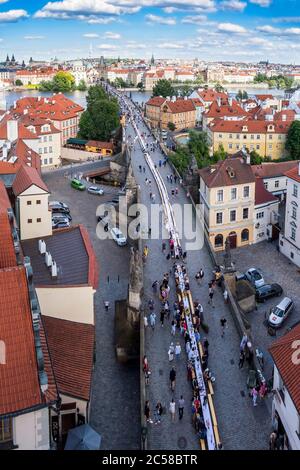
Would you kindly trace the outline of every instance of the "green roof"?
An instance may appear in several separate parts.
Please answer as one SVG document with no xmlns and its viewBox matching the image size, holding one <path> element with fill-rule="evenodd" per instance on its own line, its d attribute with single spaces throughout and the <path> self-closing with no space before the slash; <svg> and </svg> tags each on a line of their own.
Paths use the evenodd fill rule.
<svg viewBox="0 0 300 470">
<path fill-rule="evenodd" d="M 84 145 L 87 143 L 87 140 L 75 138 L 70 138 L 67 140 L 67 144 Z"/>
</svg>

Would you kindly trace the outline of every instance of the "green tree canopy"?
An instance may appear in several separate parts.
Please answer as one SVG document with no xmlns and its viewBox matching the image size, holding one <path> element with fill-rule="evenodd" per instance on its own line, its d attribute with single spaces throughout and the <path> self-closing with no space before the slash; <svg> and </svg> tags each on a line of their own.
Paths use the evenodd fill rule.
<svg viewBox="0 0 300 470">
<path fill-rule="evenodd" d="M 76 87 L 75 86 L 75 81 L 74 77 L 71 73 L 63 71 L 59 71 L 54 77 L 52 81 L 44 81 L 40 83 L 39 89 L 42 91 L 65 92 L 69 92 L 73 91 Z"/>
<path fill-rule="evenodd" d="M 175 124 L 173 122 L 169 122 L 167 126 L 170 131 L 174 132 L 176 128 Z"/>
<path fill-rule="evenodd" d="M 80 81 L 78 85 L 77 88 L 79 91 L 85 91 L 87 90 L 87 86 L 85 81 L 83 79 L 81 80 Z"/>
<path fill-rule="evenodd" d="M 190 94 L 192 89 L 190 85 L 186 84 L 185 84 L 180 87 L 180 92 L 181 96 L 188 97 Z"/>
<path fill-rule="evenodd" d="M 16 86 L 23 86 L 23 82 L 19 79 L 17 79 L 15 83 Z"/>
<path fill-rule="evenodd" d="M 119 119 L 119 106 L 117 100 L 108 96 L 100 85 L 95 85 L 97 86 L 90 87 L 87 98 L 87 110 L 82 114 L 79 125 L 79 132 L 78 137 L 89 140 L 91 139 L 96 140 L 108 141 L 111 137 L 112 132 L 118 128 L 120 120 Z"/>
<path fill-rule="evenodd" d="M 217 92 L 219 93 L 225 91 L 224 87 L 218 82 L 219 83 L 216 83 L 215 87 L 214 87 L 216 91 Z"/>
<path fill-rule="evenodd" d="M 255 150 L 254 150 L 250 152 L 250 159 L 251 165 L 258 165 L 262 163 L 263 159 Z"/>
<path fill-rule="evenodd" d="M 300 121 L 296 120 L 298 121 L 293 121 L 290 127 L 288 132 L 286 144 L 286 148 L 289 152 L 290 156 L 293 160 L 300 160 Z"/>
<path fill-rule="evenodd" d="M 225 160 L 227 156 L 227 153 L 224 148 L 223 144 L 220 144 L 218 150 L 214 152 L 213 157 L 214 162 L 217 162 L 221 160 Z"/>
<path fill-rule="evenodd" d="M 202 168 L 207 165 L 210 158 L 209 153 L 209 148 L 207 134 L 206 132 L 198 132 L 193 130 L 189 132 L 189 138 L 188 147 L 190 151 L 195 157 L 198 167 Z"/>
<path fill-rule="evenodd" d="M 242 100 L 246 100 L 248 99 L 248 95 L 247 91 L 243 90 L 239 90 L 236 96 L 236 99 L 240 101 Z"/>
<path fill-rule="evenodd" d="M 160 79 L 154 87 L 153 90 L 153 96 L 161 96 L 165 98 L 169 96 L 170 97 L 176 95 L 175 89 L 173 87 L 170 81 L 166 79 Z"/>
<path fill-rule="evenodd" d="M 190 165 L 191 161 L 191 156 L 189 151 L 187 147 L 183 146 L 178 146 L 176 150 L 176 152 L 171 153 L 170 158 L 171 162 L 173 163 L 175 167 L 181 175 L 182 176 L 185 174 L 188 169 Z"/>
</svg>

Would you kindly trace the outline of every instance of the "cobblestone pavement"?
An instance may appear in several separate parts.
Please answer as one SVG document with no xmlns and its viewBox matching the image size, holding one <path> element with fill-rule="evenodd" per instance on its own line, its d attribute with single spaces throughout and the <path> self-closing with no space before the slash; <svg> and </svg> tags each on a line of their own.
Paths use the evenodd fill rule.
<svg viewBox="0 0 300 470">
<path fill-rule="evenodd" d="M 117 363 L 114 345 L 114 301 L 127 298 L 128 283 L 129 249 L 125 247 L 120 248 L 111 240 L 100 241 L 96 236 L 96 211 L 98 204 L 110 199 L 117 190 L 106 186 L 104 187 L 106 195 L 100 198 L 72 189 L 68 180 L 63 177 L 63 172 L 58 171 L 42 176 L 52 193 L 51 200 L 63 200 L 69 205 L 73 219 L 72 224 L 82 223 L 88 230 L 94 247 L 100 269 L 100 275 L 99 286 L 94 298 L 96 323 L 96 361 L 93 380 L 91 406 L 91 424 L 102 436 L 102 449 L 108 450 L 119 449 L 138 449 L 140 445 L 140 436 L 139 371 L 137 366 L 128 367 Z M 104 300 L 110 300 L 111 308 L 107 314 L 104 310 Z"/>
<path fill-rule="evenodd" d="M 265 360 L 265 373 L 267 378 L 271 377 L 273 361 L 267 349 L 275 339 L 286 333 L 286 329 L 292 326 L 295 322 L 300 321 L 300 273 L 296 265 L 278 251 L 276 242 L 270 243 L 265 241 L 248 247 L 240 248 L 232 251 L 232 261 L 235 262 L 237 270 L 244 273 L 249 267 L 256 267 L 262 274 L 266 283 L 277 283 L 281 285 L 283 289 L 283 294 L 281 298 L 276 297 L 269 300 L 262 304 L 258 304 L 258 310 L 250 313 L 246 316 L 251 322 L 255 344 L 264 352 Z M 272 307 L 278 304 L 280 300 L 285 296 L 289 297 L 295 302 L 295 307 L 293 311 L 287 319 L 283 327 L 277 330 L 276 337 L 269 336 L 265 324 L 265 317 Z"/>
<path fill-rule="evenodd" d="M 267 449 L 268 438 L 271 427 L 271 419 L 265 402 L 260 403 L 258 407 L 254 408 L 248 394 L 246 383 L 247 371 L 238 369 L 239 349 L 240 340 L 229 311 L 224 304 L 221 290 L 215 294 L 215 308 L 208 306 L 208 283 L 211 279 L 213 267 L 205 245 L 201 250 L 188 253 L 187 263 L 190 276 L 193 299 L 203 303 L 205 319 L 210 329 L 207 336 L 210 346 L 209 366 L 216 377 L 214 401 L 221 439 L 225 449 Z M 152 412 L 157 401 L 161 401 L 167 410 L 161 425 L 148 425 L 149 438 L 148 445 L 150 449 L 180 449 L 180 446 L 190 449 L 199 449 L 199 444 L 190 421 L 190 413 L 192 393 L 191 388 L 186 379 L 186 357 L 184 351 L 180 360 L 175 364 L 177 372 L 176 389 L 174 396 L 177 400 L 183 393 L 186 404 L 184 419 L 180 423 L 177 416 L 175 423 L 171 423 L 170 415 L 168 411 L 171 394 L 168 383 L 170 367 L 167 353 L 170 342 L 174 340 L 170 333 L 170 320 L 162 328 L 159 323 L 159 303 L 156 298 L 155 305 L 157 316 L 157 325 L 153 333 L 149 328 L 146 334 L 146 351 L 152 373 L 148 390 L 148 396 Z M 172 267 L 172 261 L 167 261 L 161 252 L 161 240 L 148 240 L 146 243 L 151 250 L 145 266 L 145 304 L 153 296 L 151 286 L 154 280 L 162 278 L 163 273 Z M 146 165 L 138 143 L 137 142 L 131 156 L 136 178 L 142 189 L 142 202 L 150 206 L 149 188 L 145 183 L 146 176 L 152 180 L 151 192 L 156 193 L 156 202 L 159 202 L 158 191 L 153 182 L 153 178 L 148 168 L 145 174 L 139 172 L 138 165 Z M 202 266 L 206 274 L 202 286 L 197 286 L 194 275 Z M 227 317 L 228 328 L 223 339 L 220 334 L 220 315 Z M 183 189 L 179 187 L 179 194 L 174 202 L 187 205 L 188 200 Z M 168 166 L 160 171 L 170 191 L 171 186 L 166 180 L 166 175 L 171 172 Z M 157 166 L 161 157 L 157 152 L 151 155 Z M 175 340 L 180 340 L 182 347 L 184 343 L 177 332 Z M 128 133 L 133 135 L 133 131 L 129 126 Z M 171 289 L 174 293 L 174 285 L 172 280 Z M 185 245 L 185 240 L 183 240 L 183 250 Z"/>
</svg>

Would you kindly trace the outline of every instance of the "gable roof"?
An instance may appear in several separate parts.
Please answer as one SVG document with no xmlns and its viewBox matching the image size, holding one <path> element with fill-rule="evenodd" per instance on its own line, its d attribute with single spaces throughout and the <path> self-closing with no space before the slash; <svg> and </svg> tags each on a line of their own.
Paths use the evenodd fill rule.
<svg viewBox="0 0 300 470">
<path fill-rule="evenodd" d="M 12 119 L 12 118 L 8 113 L 0 122 L 0 139 L 3 140 L 7 140 L 8 138 L 7 125 L 8 121 L 18 121 L 18 138 L 28 140 L 35 140 L 39 139 L 39 137 L 28 130 L 24 124 L 16 119 Z"/>
<path fill-rule="evenodd" d="M 170 110 L 173 114 L 195 111 L 195 106 L 192 100 L 190 99 L 185 99 L 187 100 L 182 99 L 178 99 L 175 101 L 167 101 L 166 104 Z"/>
<path fill-rule="evenodd" d="M 227 94 L 224 92 L 216 92 L 216 91 L 212 89 L 207 89 L 209 90 L 205 90 L 199 91 L 197 92 L 201 99 L 206 102 L 212 102 L 216 100 L 218 98 L 226 99 L 227 98 Z"/>
<path fill-rule="evenodd" d="M 41 159 L 39 154 L 29 147 L 27 145 L 24 140 L 19 138 L 11 144 L 11 148 L 7 150 L 7 157 L 6 159 L 9 164 L 13 157 L 17 157 L 16 163 L 30 166 L 37 169 L 40 173 L 41 165 Z M 3 154 L 3 146 L 0 150 L 0 158 Z"/>
<path fill-rule="evenodd" d="M 41 391 L 39 382 L 31 313 L 25 268 L 21 266 L 0 270 L 0 310 L 1 340 L 4 341 L 6 348 L 6 362 L 5 367 L 0 366 L 0 416 L 20 411 L 40 405 L 44 402 Z"/>
<path fill-rule="evenodd" d="M 293 343 L 300 340 L 300 325 L 297 325 L 289 332 L 277 340 L 275 340 L 269 349 L 280 375 L 293 401 L 298 413 L 300 413 L 300 364 L 295 364 L 292 359 L 293 352 L 295 351 L 295 347 L 293 347 Z"/>
<path fill-rule="evenodd" d="M 255 178 L 251 169 L 251 166 L 246 163 L 243 158 L 226 158 L 225 160 L 221 161 L 214 165 L 199 170 L 200 177 L 204 180 L 205 184 L 210 188 L 214 188 L 228 186 L 251 183 L 255 183 Z M 230 175 L 231 171 L 234 176 L 232 178 Z"/>
<path fill-rule="evenodd" d="M 166 100 L 165 98 L 158 96 L 151 98 L 146 104 L 146 105 L 158 107 L 162 107 L 161 106 Z"/>
<path fill-rule="evenodd" d="M 289 178 L 290 178 L 299 183 L 300 183 L 300 174 L 299 167 L 300 163 L 298 163 L 298 165 L 292 169 L 285 173 L 285 175 Z"/>
<path fill-rule="evenodd" d="M 264 134 L 269 132 L 271 133 L 286 134 L 290 126 L 290 122 L 284 121 L 275 121 L 253 120 L 232 120 L 214 119 L 209 125 L 210 129 L 214 132 L 237 133 L 251 133 Z M 267 129 L 271 129 L 271 125 L 274 129 L 273 131 Z M 243 130 L 244 126 L 248 130 Z"/>
<path fill-rule="evenodd" d="M 43 316 L 43 321 L 57 385 L 60 393 L 68 395 L 86 400 L 90 400 L 90 394 L 92 377 L 95 334 L 95 329 L 94 325 L 85 324 L 59 319 L 53 317 Z"/>
<path fill-rule="evenodd" d="M 276 197 L 266 189 L 262 178 L 256 178 L 255 185 L 255 206 L 259 205 L 274 202 L 279 202 L 278 198 Z"/>
<path fill-rule="evenodd" d="M 11 206 L 4 183 L 0 179 L 0 269 L 5 268 L 16 266 L 16 255 L 12 235 L 11 227 L 8 216 L 7 209 L 11 208 Z"/>
<path fill-rule="evenodd" d="M 247 116 L 247 111 L 242 108 L 235 100 L 232 100 L 232 104 L 230 104 L 228 99 L 226 99 L 221 101 L 221 105 L 219 107 L 219 102 L 215 101 L 211 104 L 208 111 L 204 113 L 204 116 L 208 118 L 213 118 L 228 117 L 226 116 L 233 117 L 240 117 Z"/>
<path fill-rule="evenodd" d="M 280 177 L 285 176 L 286 172 L 298 166 L 298 161 L 287 161 L 285 162 L 265 162 L 258 165 L 252 165 L 252 170 L 255 176 L 262 178 L 269 178 Z"/>
<path fill-rule="evenodd" d="M 21 194 L 30 187 L 34 185 L 45 191 L 49 193 L 49 191 L 46 185 L 43 181 L 37 170 L 34 168 L 26 166 L 22 166 L 17 173 L 16 177 L 12 186 L 15 197 Z"/>
</svg>

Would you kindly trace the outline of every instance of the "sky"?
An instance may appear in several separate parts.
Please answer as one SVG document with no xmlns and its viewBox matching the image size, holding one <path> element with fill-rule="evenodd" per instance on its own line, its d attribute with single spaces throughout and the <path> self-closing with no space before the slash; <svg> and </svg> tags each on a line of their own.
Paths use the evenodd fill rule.
<svg viewBox="0 0 300 470">
<path fill-rule="evenodd" d="M 156 58 L 198 59 L 208 61 L 231 61 L 254 62 L 262 60 L 279 63 L 300 63 L 300 0 L 61 0 L 57 1 L 35 0 L 0 0 L 0 61 L 5 59 L 7 54 L 15 54 L 17 61 L 28 61 L 31 56 L 36 60 L 56 58 L 63 60 L 94 56 L 115 57 L 150 58 L 153 53 Z"/>
</svg>

